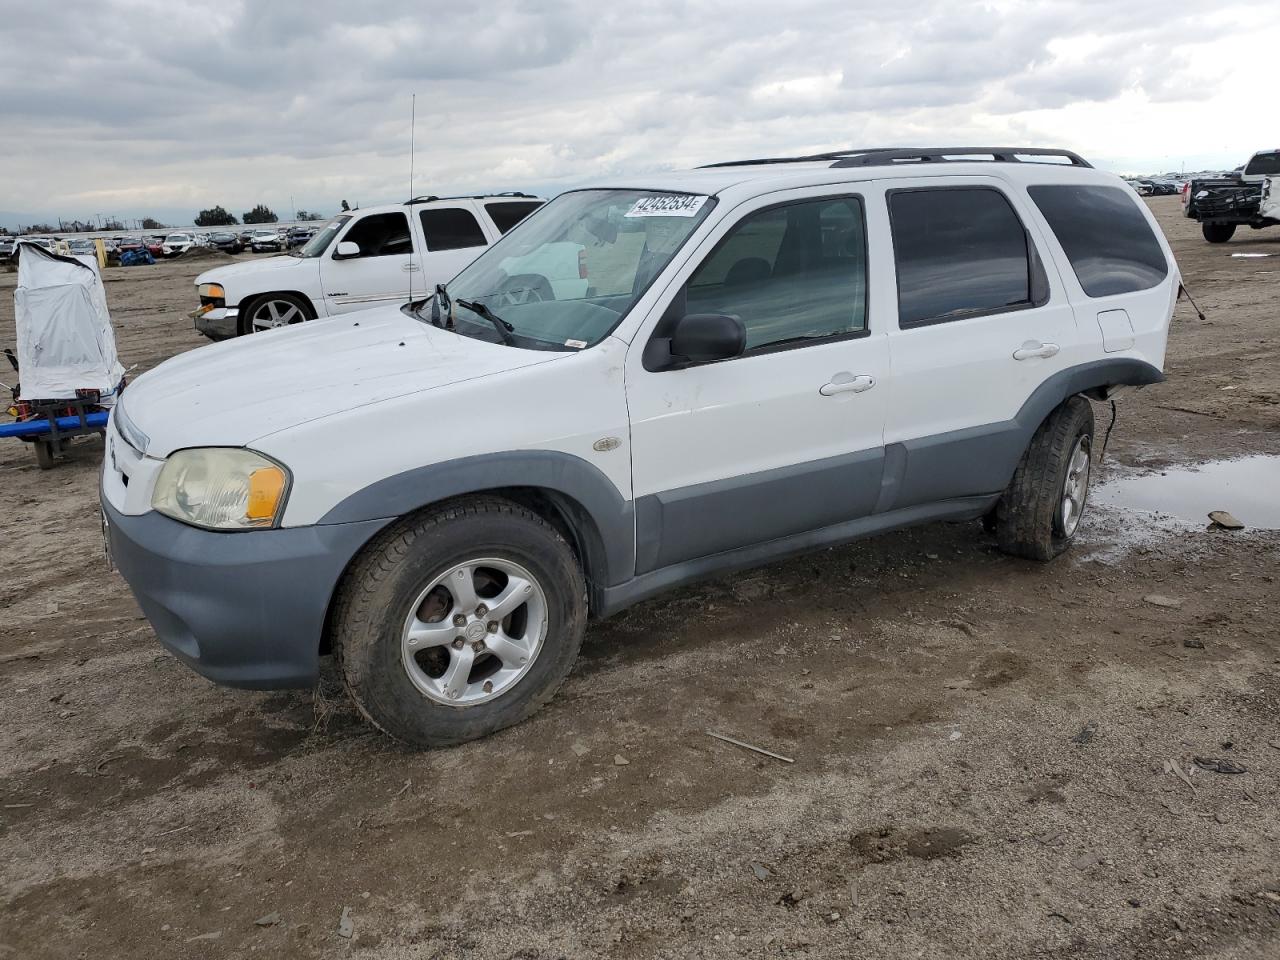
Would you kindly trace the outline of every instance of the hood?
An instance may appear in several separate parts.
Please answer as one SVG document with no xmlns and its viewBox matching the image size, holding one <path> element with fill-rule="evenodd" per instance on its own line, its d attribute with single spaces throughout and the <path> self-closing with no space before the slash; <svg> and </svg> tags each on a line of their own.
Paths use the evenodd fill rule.
<svg viewBox="0 0 1280 960">
<path fill-rule="evenodd" d="M 523 367 L 552 361 L 572 354 L 519 349 L 467 338 L 406 316 L 395 306 L 263 332 L 195 349 L 167 361 L 132 382 L 121 399 L 131 425 L 148 438 L 146 455 L 163 458 L 178 448 L 198 446 L 241 446 L 301 423 L 386 400 Z"/>
<path fill-rule="evenodd" d="M 232 282 L 237 278 L 253 274 L 294 271 L 308 266 L 314 269 L 317 263 L 316 259 L 308 259 L 291 256 L 277 256 L 253 261 L 222 266 L 201 273 L 195 280 L 196 285 L 207 283 L 220 283 L 225 285 Z"/>
</svg>

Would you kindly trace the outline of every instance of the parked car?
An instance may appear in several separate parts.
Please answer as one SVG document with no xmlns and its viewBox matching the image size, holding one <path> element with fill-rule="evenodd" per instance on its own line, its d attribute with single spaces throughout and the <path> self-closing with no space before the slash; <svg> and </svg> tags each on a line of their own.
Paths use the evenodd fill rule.
<svg viewBox="0 0 1280 960">
<path fill-rule="evenodd" d="M 214 339 L 405 301 L 424 295 L 446 281 L 544 201 L 535 197 L 508 195 L 441 199 L 436 197 L 415 198 L 408 203 L 373 207 L 341 214 L 319 229 L 311 239 L 285 257 L 215 268 L 195 278 L 201 307 L 192 315 L 197 330 Z M 556 256 L 556 263 L 526 264 L 526 272 L 537 272 L 549 283 L 586 290 L 585 268 L 579 258 L 582 243 L 544 250 L 540 256 Z M 275 233 L 263 233 L 262 245 L 278 243 Z M 528 294 L 551 297 L 545 289 Z M 260 241 L 255 237 L 253 250 L 260 251 Z"/>
<path fill-rule="evenodd" d="M 94 244 L 91 240 L 80 238 L 69 240 L 68 245 L 69 252 L 73 256 L 96 256 L 96 249 Z"/>
<path fill-rule="evenodd" d="M 11 259 L 16 245 L 16 238 L 12 236 L 4 235 L 0 237 L 0 259 L 6 260 Z"/>
<path fill-rule="evenodd" d="M 208 242 L 211 247 L 228 253 L 237 254 L 242 253 L 245 247 L 238 234 L 227 232 L 209 234 Z"/>
<path fill-rule="evenodd" d="M 1275 210 L 1263 211 L 1263 194 L 1268 178 L 1280 177 L 1280 150 L 1264 150 L 1254 154 L 1249 162 L 1229 176 L 1191 179 L 1185 184 L 1182 191 L 1184 215 L 1201 223 L 1203 236 L 1209 243 L 1224 243 L 1230 240 L 1238 226 L 1246 225 L 1254 229 L 1280 224 Z"/>
<path fill-rule="evenodd" d="M 164 248 L 165 237 L 156 237 L 147 237 L 143 239 L 143 245 L 148 252 L 154 257 L 162 257 L 165 255 Z"/>
<path fill-rule="evenodd" d="M 293 227 L 288 230 L 286 236 L 287 247 L 290 249 L 304 245 L 315 235 L 316 230 L 304 227 Z"/>
<path fill-rule="evenodd" d="M 249 241 L 250 248 L 254 253 L 271 252 L 283 252 L 286 248 L 283 237 L 274 230 L 259 229 L 252 232 Z"/>
<path fill-rule="evenodd" d="M 379 728 L 417 747 L 461 743 L 522 720 L 552 697 L 574 664 L 588 617 L 604 617 L 672 587 L 916 523 L 983 519 L 1008 554 L 1048 561 L 1073 543 L 1087 499 L 1096 430 L 1090 400 L 1160 380 L 1179 271 L 1152 214 L 1121 181 L 1067 152 L 955 147 L 832 153 L 803 159 L 742 162 L 568 191 L 487 248 L 445 287 L 419 300 L 184 353 L 137 378 L 110 419 L 101 494 L 110 552 L 164 645 L 182 662 L 220 683 L 261 688 L 314 685 L 322 652 L 333 651 L 348 693 Z M 590 275 L 586 288 L 520 278 L 551 298 L 511 298 L 511 265 L 539 263 L 541 250 L 583 244 Z M 344 236 L 337 222 L 324 245 Z"/>
<path fill-rule="evenodd" d="M 187 252 L 192 247 L 197 245 L 195 236 L 190 233 L 173 233 L 166 237 L 162 246 L 163 256 L 168 257 L 175 257 Z"/>
<path fill-rule="evenodd" d="M 148 245 L 141 238 L 137 237 L 128 236 L 119 238 L 118 237 L 116 249 L 122 253 L 132 250 L 137 250 L 148 249 Z"/>
</svg>

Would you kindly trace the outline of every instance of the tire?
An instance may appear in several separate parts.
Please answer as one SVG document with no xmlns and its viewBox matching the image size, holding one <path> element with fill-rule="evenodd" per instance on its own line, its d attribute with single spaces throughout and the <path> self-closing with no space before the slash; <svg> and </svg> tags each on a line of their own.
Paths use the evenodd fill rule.
<svg viewBox="0 0 1280 960">
<path fill-rule="evenodd" d="M 995 532 L 1000 549 L 1007 554 L 1047 562 L 1062 553 L 1074 539 L 1086 504 L 1094 433 L 1094 416 L 1089 400 L 1075 395 L 1056 408 L 1036 431 L 995 511 Z M 1067 500 L 1074 490 L 1072 511 L 1067 511 Z"/>
<path fill-rule="evenodd" d="M 339 586 L 332 621 L 333 648 L 344 687 L 364 717 L 388 735 L 416 748 L 451 746 L 479 738 L 526 719 L 551 699 L 571 671 L 582 642 L 587 612 L 585 577 L 568 543 L 551 525 L 532 512 L 506 499 L 486 497 L 458 501 L 406 518 L 375 538 L 362 552 Z M 511 593 L 531 598 L 512 606 L 500 622 L 485 618 L 484 607 L 461 602 L 454 585 L 469 582 L 476 591 L 470 602 L 502 604 Z M 418 631 L 428 636 L 414 649 Z M 528 653 L 527 662 L 509 651 Z"/>
<path fill-rule="evenodd" d="M 262 314 L 262 319 L 270 319 L 274 325 L 285 326 L 314 319 L 314 315 L 311 305 L 299 296 L 286 293 L 269 293 L 252 298 L 242 307 L 239 322 L 239 335 L 245 335 L 257 332 L 255 321 Z"/>
<path fill-rule="evenodd" d="M 1217 244 L 1229 242 L 1236 230 L 1236 224 L 1205 223 L 1201 225 L 1204 239 L 1210 243 Z"/>
</svg>

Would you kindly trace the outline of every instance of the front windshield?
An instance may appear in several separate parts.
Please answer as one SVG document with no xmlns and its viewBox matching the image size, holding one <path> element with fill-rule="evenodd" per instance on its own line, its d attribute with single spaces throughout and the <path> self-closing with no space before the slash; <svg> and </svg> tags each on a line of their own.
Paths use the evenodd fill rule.
<svg viewBox="0 0 1280 960">
<path fill-rule="evenodd" d="M 507 323 L 516 346 L 545 349 L 583 349 L 607 336 L 710 212 L 715 200 L 704 195 L 640 190 L 583 190 L 563 194 L 523 220 L 447 285 L 457 332 L 480 339 L 502 340 L 493 322 L 459 301 L 479 303 Z"/>
<path fill-rule="evenodd" d="M 313 258 L 320 257 L 340 230 L 351 218 L 347 216 L 339 216 L 329 222 L 322 228 L 305 244 L 293 251 L 292 255 L 304 258 Z"/>
</svg>

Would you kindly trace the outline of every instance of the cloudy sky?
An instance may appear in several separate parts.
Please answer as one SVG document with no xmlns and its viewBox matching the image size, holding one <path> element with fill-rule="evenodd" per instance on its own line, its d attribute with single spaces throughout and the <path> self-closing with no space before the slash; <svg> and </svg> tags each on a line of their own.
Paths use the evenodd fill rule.
<svg viewBox="0 0 1280 960">
<path fill-rule="evenodd" d="M 417 94 L 417 193 L 518 189 L 549 193 L 585 180 L 737 158 L 880 144 L 992 143 L 1066 146 L 1119 173 L 1238 165 L 1256 148 L 1280 146 L 1273 65 L 1280 54 L 1280 13 L 1274 0 L 1213 4 L 1171 0 L 964 3 L 843 0 L 628 2 L 553 0 L 486 2 L 306 0 L 0 0 L 0 226 L 17 218 L 86 218 L 102 213 L 188 223 L 198 209 L 220 203 L 237 214 L 262 201 L 283 214 L 291 205 L 332 214 L 342 198 L 365 205 L 404 198 L 407 193 L 410 95 Z"/>
</svg>

